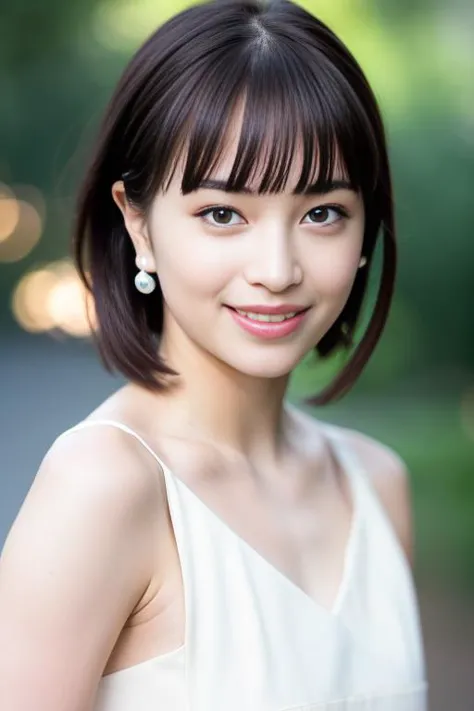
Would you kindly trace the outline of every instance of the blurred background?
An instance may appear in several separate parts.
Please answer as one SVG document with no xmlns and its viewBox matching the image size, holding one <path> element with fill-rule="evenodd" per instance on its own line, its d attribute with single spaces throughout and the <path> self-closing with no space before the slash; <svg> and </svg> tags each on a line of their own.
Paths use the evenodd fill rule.
<svg viewBox="0 0 474 711">
<path fill-rule="evenodd" d="M 416 580 L 419 593 L 433 711 L 474 709 L 474 390 L 474 90 L 474 4 L 469 0 L 309 0 L 301 4 L 326 21 L 346 42 L 364 68 L 378 96 L 386 120 L 395 184 L 399 236 L 400 264 L 396 298 L 388 325 L 375 355 L 355 388 L 339 403 L 317 411 L 317 417 L 357 428 L 395 448 L 408 464 L 411 475 L 416 547 Z M 89 342 L 83 292 L 68 256 L 75 192 L 101 113 L 127 60 L 149 33 L 166 18 L 191 3 L 180 0 L 41 0 L 0 0 L 0 545 L 4 539 L 45 452 L 59 432 L 78 421 L 123 381 L 104 372 Z M 341 365 L 340 357 L 322 365 L 307 359 L 292 381 L 292 399 L 317 391 Z M 367 322 L 378 279 L 375 268 L 365 318 Z"/>
</svg>

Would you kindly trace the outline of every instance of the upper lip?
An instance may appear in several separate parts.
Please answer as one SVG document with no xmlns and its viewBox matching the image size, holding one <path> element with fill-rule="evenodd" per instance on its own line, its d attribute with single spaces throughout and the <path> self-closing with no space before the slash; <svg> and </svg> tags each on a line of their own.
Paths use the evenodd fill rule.
<svg viewBox="0 0 474 711">
<path fill-rule="evenodd" d="M 237 310 L 251 313 L 268 314 L 284 314 L 304 311 L 310 307 L 294 304 L 283 304 L 274 306 L 264 305 L 256 305 L 234 306 L 230 307 Z"/>
</svg>

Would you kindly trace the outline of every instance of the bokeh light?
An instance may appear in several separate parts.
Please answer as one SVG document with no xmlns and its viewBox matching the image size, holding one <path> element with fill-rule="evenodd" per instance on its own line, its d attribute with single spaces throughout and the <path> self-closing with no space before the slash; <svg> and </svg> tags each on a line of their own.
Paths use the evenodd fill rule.
<svg viewBox="0 0 474 711">
<path fill-rule="evenodd" d="M 15 230 L 18 224 L 20 212 L 18 202 L 13 192 L 7 185 L 0 183 L 0 243 L 8 239 Z"/>
<path fill-rule="evenodd" d="M 44 200 L 39 190 L 31 186 L 24 185 L 14 189 L 0 183 L 0 262 L 16 262 L 28 255 L 37 244 L 43 231 L 43 227 L 46 210 Z"/>
<path fill-rule="evenodd" d="M 86 291 L 72 263 L 68 260 L 61 260 L 28 273 L 21 278 L 14 292 L 12 302 L 12 310 L 15 318 L 21 327 L 30 332 L 43 332 L 58 329 L 67 334 L 76 337 L 84 337 L 90 334 L 91 330 L 89 318 L 94 329 L 96 321 L 91 296 Z"/>
</svg>

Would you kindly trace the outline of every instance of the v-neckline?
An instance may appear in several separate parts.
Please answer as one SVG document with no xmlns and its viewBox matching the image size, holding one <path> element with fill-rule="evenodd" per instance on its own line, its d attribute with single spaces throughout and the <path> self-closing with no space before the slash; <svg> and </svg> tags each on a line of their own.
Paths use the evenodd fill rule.
<svg viewBox="0 0 474 711">
<path fill-rule="evenodd" d="M 330 606 L 325 605 L 314 598 L 248 542 L 228 523 L 199 497 L 192 488 L 172 472 L 170 468 L 149 448 L 165 472 L 189 495 L 200 505 L 203 510 L 217 522 L 218 526 L 224 530 L 249 554 L 281 581 L 289 590 L 329 616 L 335 618 L 339 615 L 350 586 L 354 564 L 355 551 L 361 525 L 361 505 L 357 474 L 354 470 L 355 466 L 351 467 L 346 457 L 340 456 L 340 452 L 335 445 L 336 436 L 332 436 L 328 426 L 322 425 L 332 453 L 344 475 L 348 480 L 352 512 L 348 535 L 344 549 L 343 558 L 342 572 L 336 594 Z"/>
</svg>

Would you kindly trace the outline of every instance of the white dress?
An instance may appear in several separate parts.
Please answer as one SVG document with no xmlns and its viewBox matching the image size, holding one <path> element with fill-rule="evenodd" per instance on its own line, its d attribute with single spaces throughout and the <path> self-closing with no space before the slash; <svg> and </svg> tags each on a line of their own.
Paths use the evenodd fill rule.
<svg viewBox="0 0 474 711">
<path fill-rule="evenodd" d="M 139 440 L 161 466 L 164 474 L 170 513 L 182 569 L 186 617 L 184 646 L 101 678 L 94 711 L 424 711 L 427 707 L 427 686 L 423 646 L 416 595 L 411 570 L 388 517 L 350 445 L 336 426 L 325 424 L 324 429 L 350 483 L 354 507 L 353 521 L 345 555 L 344 574 L 332 609 L 320 605 L 257 552 L 196 496 L 184 482 L 177 478 L 137 433 L 118 421 L 83 421 L 60 436 L 84 427 L 106 425 L 117 427 Z"/>
</svg>

